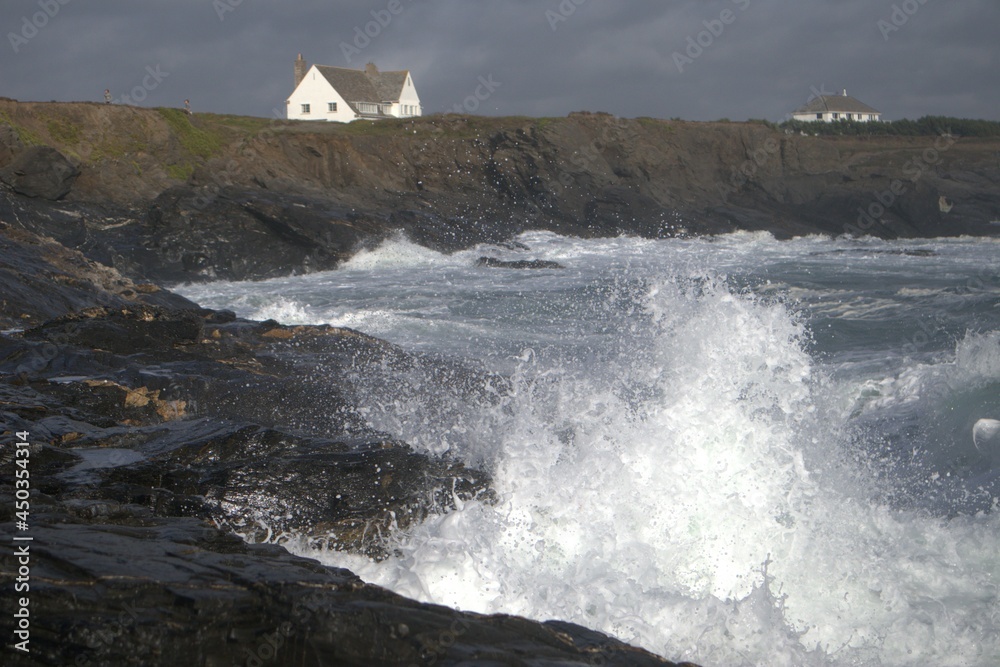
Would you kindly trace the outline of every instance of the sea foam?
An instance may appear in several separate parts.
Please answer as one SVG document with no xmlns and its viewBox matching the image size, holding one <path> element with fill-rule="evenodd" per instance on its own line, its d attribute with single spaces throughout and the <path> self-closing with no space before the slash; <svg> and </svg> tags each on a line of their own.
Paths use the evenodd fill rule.
<svg viewBox="0 0 1000 667">
<path fill-rule="evenodd" d="M 378 564 L 349 554 L 301 549 L 327 563 L 349 567 L 366 579 L 418 599 L 485 613 L 513 613 L 539 619 L 559 618 L 594 627 L 667 656 L 712 665 L 986 665 L 1000 655 L 996 581 L 1000 564 L 995 514 L 947 519 L 873 503 L 863 475 L 843 475 L 840 410 L 816 409 L 825 392 L 823 379 L 804 349 L 804 327 L 787 307 L 730 291 L 722 280 L 659 283 L 647 289 L 643 325 L 630 329 L 630 353 L 607 365 L 548 364 L 544 355 L 525 353 L 514 376 L 514 390 L 487 415 L 457 417 L 461 432 L 484 431 L 455 441 L 448 454 L 487 464 L 493 474 L 497 503 L 469 502 L 393 538 L 394 556 Z M 419 420 L 419 402 L 412 402 L 413 419 Z"/>
</svg>

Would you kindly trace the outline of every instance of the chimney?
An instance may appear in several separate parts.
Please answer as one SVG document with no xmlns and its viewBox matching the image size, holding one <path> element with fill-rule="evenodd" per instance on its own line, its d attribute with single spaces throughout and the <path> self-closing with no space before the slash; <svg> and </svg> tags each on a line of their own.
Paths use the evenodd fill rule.
<svg viewBox="0 0 1000 667">
<path fill-rule="evenodd" d="M 295 78 L 295 87 L 297 88 L 306 75 L 308 68 L 307 62 L 303 58 L 300 52 L 294 64 Z"/>
<path fill-rule="evenodd" d="M 368 62 L 365 68 L 366 75 L 370 78 L 378 78 L 379 74 L 379 71 L 375 64 L 371 62 Z"/>
</svg>

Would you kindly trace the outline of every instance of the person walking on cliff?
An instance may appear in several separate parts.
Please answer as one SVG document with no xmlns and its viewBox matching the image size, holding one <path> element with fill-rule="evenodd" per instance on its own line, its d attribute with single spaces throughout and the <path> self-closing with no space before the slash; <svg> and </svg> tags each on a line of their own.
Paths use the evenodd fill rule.
<svg viewBox="0 0 1000 667">
<path fill-rule="evenodd" d="M 112 97 L 109 89 L 104 90 L 104 95 L 105 103 L 110 105 L 112 101 Z"/>
<path fill-rule="evenodd" d="M 187 98 L 184 102 L 184 104 L 185 112 L 189 115 L 193 114 L 192 113 L 191 109 L 190 102 Z"/>
</svg>

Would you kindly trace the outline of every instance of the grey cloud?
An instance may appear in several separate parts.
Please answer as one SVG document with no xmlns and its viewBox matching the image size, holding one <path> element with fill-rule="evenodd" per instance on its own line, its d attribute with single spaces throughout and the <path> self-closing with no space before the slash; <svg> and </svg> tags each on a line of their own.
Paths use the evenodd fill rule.
<svg viewBox="0 0 1000 667">
<path fill-rule="evenodd" d="M 360 68 L 370 59 L 384 68 L 411 68 L 427 111 L 445 111 L 474 92 L 479 76 L 491 75 L 502 84 L 477 111 L 490 114 L 562 115 L 575 110 L 602 110 L 625 116 L 681 117 L 695 120 L 765 118 L 778 121 L 820 87 L 836 92 L 843 88 L 895 118 L 935 114 L 1000 119 L 1000 94 L 995 27 L 1000 24 L 1000 6 L 991 0 L 905 1 L 913 12 L 885 38 L 878 21 L 889 20 L 905 0 L 859 0 L 791 2 L 779 0 L 721 0 L 666 2 L 650 0 L 558 0 L 493 2 L 461 0 L 399 0 L 402 8 L 349 63 Z M 197 110 L 267 116 L 283 107 L 292 83 L 292 60 L 299 51 L 311 62 L 348 67 L 342 48 L 388 7 L 390 0 L 354 1 L 289 0 L 279 3 L 266 0 L 4 0 L 0 12 L 0 95 L 31 100 L 100 100 L 105 86 L 121 92 L 142 83 L 146 66 L 159 66 L 170 74 L 142 104 L 178 106 L 189 97 Z M 60 9 L 16 54 L 9 35 L 18 35 L 24 20 L 42 10 L 40 2 Z M 706 46 L 681 73 L 673 57 L 699 37 Z M 724 9 L 736 17 L 720 34 L 700 34 L 717 28 Z"/>
</svg>

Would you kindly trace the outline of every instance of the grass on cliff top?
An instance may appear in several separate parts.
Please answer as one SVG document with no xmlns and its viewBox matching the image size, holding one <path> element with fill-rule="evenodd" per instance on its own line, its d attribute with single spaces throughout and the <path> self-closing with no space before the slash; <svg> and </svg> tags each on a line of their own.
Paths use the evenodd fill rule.
<svg viewBox="0 0 1000 667">
<path fill-rule="evenodd" d="M 45 143 L 39 135 L 28 128 L 15 122 L 6 112 L 0 109 L 0 122 L 10 126 L 21 142 L 26 146 L 42 145 Z"/>
<path fill-rule="evenodd" d="M 195 156 L 206 159 L 219 152 L 226 143 L 224 138 L 217 127 L 206 130 L 196 126 L 192 122 L 192 116 L 182 109 L 162 108 L 155 109 L 166 121 L 171 127 L 184 149 Z"/>
<path fill-rule="evenodd" d="M 537 118 L 522 116 L 510 116 L 498 117 L 452 114 L 427 115 L 413 118 L 370 120 L 359 120 L 349 123 L 338 123 L 314 121 L 284 121 L 274 129 L 281 132 L 296 133 L 325 134 L 356 137 L 388 137 L 430 133 L 437 137 L 462 139 L 479 138 L 505 129 L 533 125 L 540 129 L 559 121 L 559 118 Z"/>
<path fill-rule="evenodd" d="M 75 146 L 80 143 L 82 136 L 82 128 L 74 122 L 62 119 L 53 118 L 48 120 L 47 125 L 47 129 L 50 136 L 59 143 L 69 146 Z"/>
</svg>

